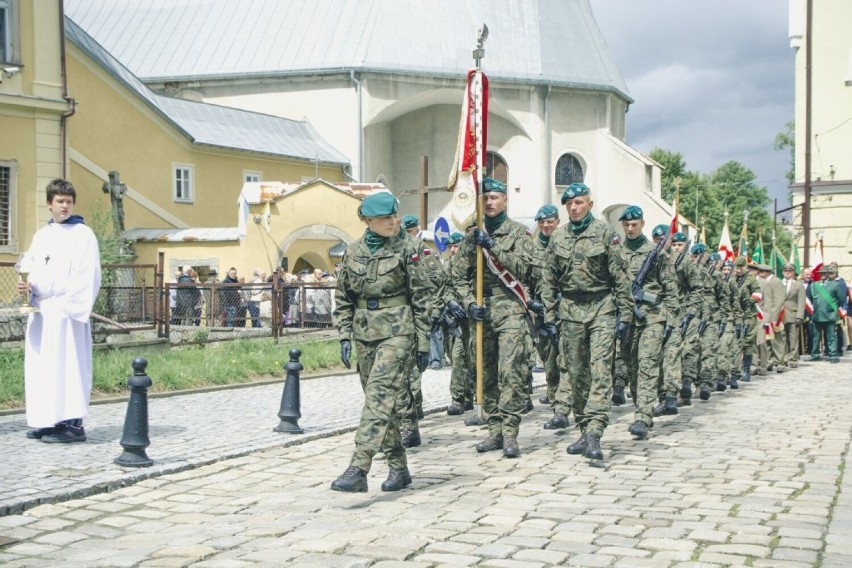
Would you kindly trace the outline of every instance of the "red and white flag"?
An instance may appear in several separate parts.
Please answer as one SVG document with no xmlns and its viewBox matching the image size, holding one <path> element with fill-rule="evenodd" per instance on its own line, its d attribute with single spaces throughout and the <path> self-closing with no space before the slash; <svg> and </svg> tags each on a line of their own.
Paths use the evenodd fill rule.
<svg viewBox="0 0 852 568">
<path fill-rule="evenodd" d="M 718 248 L 718 251 L 723 261 L 734 257 L 733 248 L 729 230 L 727 214 L 726 214 Z"/>
<path fill-rule="evenodd" d="M 822 244 L 821 240 L 817 239 L 814 246 L 813 256 L 811 262 L 811 269 L 812 277 L 814 282 L 819 282 L 821 279 L 819 272 L 823 265 Z"/>
<path fill-rule="evenodd" d="M 479 70 L 474 69 L 468 72 L 457 144 L 456 157 L 449 177 L 448 188 L 453 191 L 451 207 L 451 215 L 454 225 L 462 231 L 470 226 L 476 214 L 476 203 L 479 196 L 479 189 L 484 173 L 487 138 L 487 125 L 489 92 L 487 76 Z"/>
</svg>

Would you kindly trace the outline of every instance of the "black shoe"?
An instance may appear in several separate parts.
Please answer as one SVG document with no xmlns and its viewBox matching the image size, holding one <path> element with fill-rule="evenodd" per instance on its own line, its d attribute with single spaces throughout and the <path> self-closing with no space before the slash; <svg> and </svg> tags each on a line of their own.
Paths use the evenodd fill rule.
<svg viewBox="0 0 852 568">
<path fill-rule="evenodd" d="M 421 439 L 418 431 L 404 430 L 401 433 L 401 438 L 402 446 L 405 448 L 417 447 L 421 445 Z"/>
<path fill-rule="evenodd" d="M 548 430 L 561 429 L 567 428 L 569 425 L 569 421 L 566 415 L 558 411 L 554 413 L 552 418 L 543 425 L 543 428 Z"/>
<path fill-rule="evenodd" d="M 407 467 L 402 469 L 390 469 L 389 471 L 388 478 L 382 483 L 381 488 L 382 491 L 398 491 L 408 486 L 413 482 Z"/>
<path fill-rule="evenodd" d="M 520 450 L 518 445 L 516 436 L 506 435 L 504 439 L 503 446 L 503 456 L 509 458 L 514 458 L 520 456 Z"/>
<path fill-rule="evenodd" d="M 661 400 L 652 410 L 652 414 L 654 417 L 658 417 L 662 416 L 666 414 L 666 404 L 665 400 Z"/>
<path fill-rule="evenodd" d="M 716 385 L 715 390 L 718 392 L 723 392 L 727 390 L 724 379 L 717 379 L 716 381 Z"/>
<path fill-rule="evenodd" d="M 502 449 L 504 444 L 504 439 L 502 434 L 493 434 L 483 441 L 476 445 L 476 451 L 482 453 Z"/>
<path fill-rule="evenodd" d="M 463 408 L 462 403 L 454 401 L 447 407 L 447 414 L 451 416 L 460 415 L 464 412 Z"/>
<path fill-rule="evenodd" d="M 527 396 L 526 402 L 523 410 L 521 410 L 521 414 L 526 414 L 533 410 L 534 410 L 534 406 L 530 396 Z"/>
<path fill-rule="evenodd" d="M 66 426 L 61 424 L 57 426 L 56 431 L 52 434 L 46 434 L 42 436 L 41 441 L 45 443 L 66 443 L 83 442 L 87 439 L 83 426 L 76 427 Z"/>
<path fill-rule="evenodd" d="M 545 394 L 546 395 L 541 396 L 539 400 L 540 403 L 544 405 L 549 405 L 550 403 L 549 397 Z"/>
<path fill-rule="evenodd" d="M 692 395 L 692 386 L 691 382 L 684 381 L 680 390 L 679 394 L 681 398 L 686 399 L 690 399 Z"/>
<path fill-rule="evenodd" d="M 613 386 L 613 393 L 611 400 L 614 405 L 619 406 L 625 404 L 626 400 L 624 394 L 624 386 Z"/>
<path fill-rule="evenodd" d="M 700 388 L 700 392 L 699 397 L 702 401 L 706 401 L 710 399 L 711 395 L 711 391 L 710 391 L 709 387 L 703 386 L 701 387 Z"/>
<path fill-rule="evenodd" d="M 811 361 L 819 361 L 821 360 L 821 356 L 819 355 L 811 355 L 808 360 Z"/>
<path fill-rule="evenodd" d="M 573 455 L 579 455 L 584 454 L 587 446 L 587 436 L 584 432 L 579 439 L 573 443 L 568 446 L 566 450 L 568 454 Z"/>
<path fill-rule="evenodd" d="M 783 373 L 786 369 L 784 366 L 780 365 L 778 366 L 777 366 L 775 370 L 777 374 L 779 374 Z"/>
<path fill-rule="evenodd" d="M 631 424 L 628 430 L 630 434 L 638 438 L 643 440 L 647 438 L 648 434 L 648 426 L 643 422 L 638 420 Z"/>
<path fill-rule="evenodd" d="M 367 481 L 366 472 L 354 466 L 349 466 L 331 485 L 331 489 L 336 491 L 347 492 L 367 492 L 368 488 Z"/>
<path fill-rule="evenodd" d="M 677 399 L 676 405 L 678 408 L 683 407 L 691 406 L 692 405 L 691 401 L 691 397 L 689 398 L 685 398 L 681 396 Z"/>
<path fill-rule="evenodd" d="M 600 447 L 600 434 L 587 434 L 586 441 L 586 447 L 583 455 L 585 458 L 595 460 L 603 460 L 604 456 Z"/>
<path fill-rule="evenodd" d="M 469 400 L 465 402 L 463 406 L 463 410 L 466 411 L 473 410 L 474 408 L 474 404 L 472 400 Z"/>
<path fill-rule="evenodd" d="M 739 380 L 735 377 L 731 377 L 730 382 L 730 388 L 736 390 L 739 388 L 738 381 Z"/>
<path fill-rule="evenodd" d="M 30 439 L 36 439 L 40 440 L 43 436 L 48 435 L 55 434 L 57 431 L 57 426 L 53 426 L 51 427 L 47 427 L 30 430 L 26 433 L 26 437 Z"/>
<path fill-rule="evenodd" d="M 677 399 L 673 396 L 667 396 L 664 403 L 665 405 L 665 409 L 663 413 L 665 415 L 678 415 Z"/>
<path fill-rule="evenodd" d="M 839 358 L 837 357 L 830 357 L 829 360 L 830 363 L 834 364 L 839 363 Z"/>
</svg>

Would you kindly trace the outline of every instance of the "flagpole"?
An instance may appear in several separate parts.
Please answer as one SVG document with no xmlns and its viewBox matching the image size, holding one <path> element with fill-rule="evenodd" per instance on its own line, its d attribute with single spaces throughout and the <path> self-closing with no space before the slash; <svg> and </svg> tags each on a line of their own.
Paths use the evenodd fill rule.
<svg viewBox="0 0 852 568">
<path fill-rule="evenodd" d="M 484 340 L 483 321 L 477 321 L 475 327 L 475 342 L 476 400 L 476 415 L 482 424 L 482 410 L 484 402 L 484 385 L 483 374 L 484 362 L 483 358 Z M 481 145 L 482 124 L 479 119 L 481 109 L 476 109 L 474 116 L 477 120 L 475 129 L 477 154 L 476 162 L 476 223 L 477 229 L 481 231 L 483 226 L 482 213 L 482 190 L 484 163 L 484 149 Z M 488 36 L 488 27 L 484 23 L 478 32 L 477 47 L 473 52 L 473 56 L 477 73 L 475 85 L 479 91 L 478 96 L 474 96 L 474 101 L 482 102 L 483 86 L 480 72 L 481 68 L 481 60 L 485 57 L 484 43 Z M 478 306 L 482 306 L 484 302 L 483 280 L 484 276 L 484 257 L 481 247 L 477 246 L 476 265 L 476 301 Z M 483 115 L 482 120 L 488 120 Z"/>
</svg>

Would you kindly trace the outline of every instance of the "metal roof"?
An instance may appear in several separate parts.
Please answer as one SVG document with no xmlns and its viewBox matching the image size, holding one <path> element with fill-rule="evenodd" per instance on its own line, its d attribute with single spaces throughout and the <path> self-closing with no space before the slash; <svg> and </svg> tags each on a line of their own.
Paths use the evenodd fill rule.
<svg viewBox="0 0 852 568">
<path fill-rule="evenodd" d="M 490 31 L 483 68 L 491 79 L 611 90 L 630 100 L 628 89 L 608 51 L 587 0 L 145 0 L 66 0 L 66 13 L 144 81 L 188 80 L 210 78 L 321 73 L 351 70 L 461 77 L 473 64 L 471 55 L 480 25 L 486 22 Z"/>
<path fill-rule="evenodd" d="M 204 145 L 268 154 L 297 159 L 344 165 L 349 163 L 349 159 L 323 139 L 308 121 L 299 121 L 205 103 L 196 102 L 157 95 L 152 91 L 96 41 L 66 16 L 65 21 L 66 37 L 106 71 L 142 100 L 194 143 Z"/>
</svg>

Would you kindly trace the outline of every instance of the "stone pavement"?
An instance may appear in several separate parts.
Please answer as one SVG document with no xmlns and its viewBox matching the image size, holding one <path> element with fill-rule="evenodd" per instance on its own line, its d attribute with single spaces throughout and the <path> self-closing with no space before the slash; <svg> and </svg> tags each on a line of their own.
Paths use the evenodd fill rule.
<svg viewBox="0 0 852 568">
<path fill-rule="evenodd" d="M 272 434 L 280 389 L 262 387 L 229 391 L 225 403 L 190 394 L 182 404 L 165 398 L 152 401 L 152 443 L 149 454 L 160 466 L 186 464 L 198 452 L 211 463 L 141 480 L 129 486 L 0 517 L 0 536 L 18 541 L 0 548 L 0 564 L 11 567 L 26 566 L 240 567 L 245 566 L 433 567 L 451 565 L 491 567 L 584 566 L 629 567 L 723 566 L 836 568 L 852 566 L 852 485 L 847 472 L 852 421 L 847 404 L 852 394 L 852 358 L 844 357 L 840 364 L 812 363 L 782 374 L 762 377 L 683 410 L 679 416 L 658 418 L 648 441 L 633 441 L 626 431 L 633 417 L 629 406 L 617 407 L 602 444 L 608 459 L 602 468 L 564 451 L 578 434 L 575 428 L 556 433 L 540 429 L 548 414 L 540 405 L 521 423 L 521 459 L 505 459 L 497 452 L 477 455 L 472 446 L 486 435 L 483 429 L 463 426 L 461 418 L 435 413 L 421 423 L 424 446 L 408 452 L 414 485 L 396 494 L 379 490 L 387 468 L 379 459 L 370 473 L 368 494 L 343 494 L 329 491 L 329 483 L 346 467 L 353 448 L 353 434 L 309 437 L 324 428 L 322 417 L 307 412 L 311 380 L 302 383 L 304 426 L 314 425 L 298 444 L 285 445 Z M 11 439 L 6 417 L 2 419 L 2 442 L 17 446 L 3 460 L 2 482 L 12 478 L 7 461 L 14 455 L 13 469 L 24 468 L 30 459 L 82 458 L 85 447 L 113 458 L 118 452 L 115 423 L 108 423 L 102 408 L 93 407 L 93 443 L 49 449 L 23 454 L 21 418 Z M 339 431 L 347 428 L 338 408 L 358 406 L 360 400 L 340 378 L 331 381 L 339 392 L 333 401 Z M 238 457 L 216 461 L 207 448 L 205 429 L 213 430 Z M 114 467 L 109 460 L 86 464 L 79 478 L 95 480 Z M 441 370 L 423 378 L 428 391 L 440 381 Z M 249 429 L 260 406 L 260 427 Z"/>
</svg>

